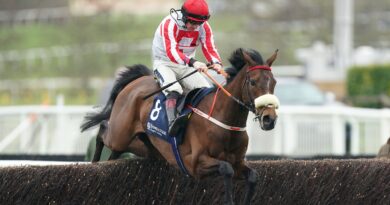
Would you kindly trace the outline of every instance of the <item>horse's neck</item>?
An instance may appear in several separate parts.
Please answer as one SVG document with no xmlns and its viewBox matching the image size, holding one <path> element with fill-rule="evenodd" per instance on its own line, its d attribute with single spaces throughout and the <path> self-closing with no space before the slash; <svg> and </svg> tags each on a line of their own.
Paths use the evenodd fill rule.
<svg viewBox="0 0 390 205">
<path fill-rule="evenodd" d="M 222 113 L 221 117 L 224 119 L 220 119 L 230 125 L 234 126 L 245 127 L 248 114 L 248 110 L 243 107 L 235 101 L 230 97 L 229 97 L 221 91 L 218 97 L 218 103 L 214 106 Z M 243 83 L 245 79 L 245 71 L 241 71 L 234 79 L 234 80 L 224 87 L 225 89 L 230 92 L 230 94 L 241 101 L 242 101 L 242 97 L 243 87 Z"/>
</svg>

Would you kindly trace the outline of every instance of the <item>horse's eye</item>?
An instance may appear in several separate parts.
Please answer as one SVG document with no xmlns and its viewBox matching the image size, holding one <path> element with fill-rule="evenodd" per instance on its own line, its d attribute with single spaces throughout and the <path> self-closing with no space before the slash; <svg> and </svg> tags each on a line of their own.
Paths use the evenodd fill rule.
<svg viewBox="0 0 390 205">
<path fill-rule="evenodd" d="M 250 80 L 250 84 L 251 86 L 255 86 L 256 85 L 256 81 L 254 80 Z"/>
</svg>

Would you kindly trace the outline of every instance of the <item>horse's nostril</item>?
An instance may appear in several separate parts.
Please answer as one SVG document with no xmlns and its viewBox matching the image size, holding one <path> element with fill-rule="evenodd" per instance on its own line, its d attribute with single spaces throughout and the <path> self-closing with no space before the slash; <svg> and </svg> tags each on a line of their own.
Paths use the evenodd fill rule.
<svg viewBox="0 0 390 205">
<path fill-rule="evenodd" d="M 268 123 L 272 122 L 272 120 L 270 116 L 268 115 L 267 115 L 263 117 L 263 121 L 264 123 Z"/>
<path fill-rule="evenodd" d="M 276 123 L 276 118 L 274 118 L 270 115 L 266 115 L 262 117 L 261 120 L 260 124 L 262 129 L 265 130 L 270 130 L 274 128 Z"/>
</svg>

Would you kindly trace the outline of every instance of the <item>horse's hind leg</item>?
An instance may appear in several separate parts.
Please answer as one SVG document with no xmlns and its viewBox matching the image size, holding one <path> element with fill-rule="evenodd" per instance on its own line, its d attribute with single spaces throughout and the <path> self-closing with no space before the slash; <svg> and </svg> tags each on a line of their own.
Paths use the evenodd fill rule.
<svg viewBox="0 0 390 205">
<path fill-rule="evenodd" d="M 92 162 L 96 162 L 100 160 L 101 155 L 104 145 L 103 138 L 102 140 L 102 135 L 106 132 L 108 123 L 107 122 L 106 120 L 105 120 L 101 122 L 98 133 L 96 139 L 96 147 L 93 159 L 92 158 Z"/>
<path fill-rule="evenodd" d="M 246 194 L 245 193 L 244 203 L 245 205 L 249 205 L 253 196 L 255 189 L 256 184 L 258 179 L 258 173 L 254 170 L 246 166 L 245 165 L 245 169 L 243 173 L 247 181 Z"/>
</svg>

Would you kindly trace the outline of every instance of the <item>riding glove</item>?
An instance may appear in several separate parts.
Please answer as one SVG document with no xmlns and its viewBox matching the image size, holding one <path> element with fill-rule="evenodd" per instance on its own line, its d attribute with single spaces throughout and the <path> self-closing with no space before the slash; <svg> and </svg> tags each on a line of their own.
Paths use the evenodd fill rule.
<svg viewBox="0 0 390 205">
<path fill-rule="evenodd" d="M 196 61 L 193 63 L 193 67 L 198 70 L 202 72 L 207 72 L 208 69 L 206 64 L 202 62 L 198 61 Z"/>
<path fill-rule="evenodd" d="M 212 68 L 219 74 L 220 74 L 226 78 L 228 75 L 222 68 L 222 65 L 219 63 L 214 63 L 213 65 L 212 63 Z"/>
</svg>

